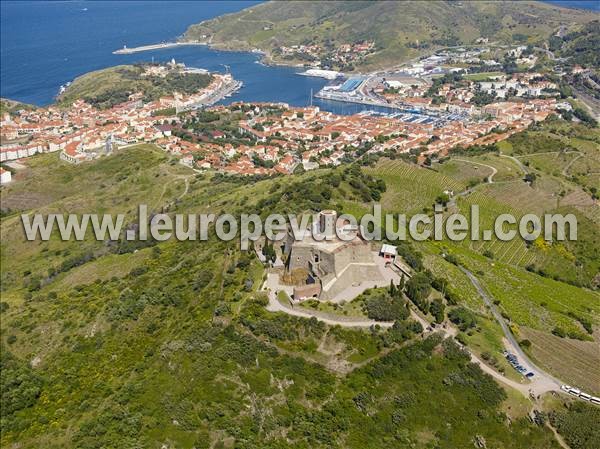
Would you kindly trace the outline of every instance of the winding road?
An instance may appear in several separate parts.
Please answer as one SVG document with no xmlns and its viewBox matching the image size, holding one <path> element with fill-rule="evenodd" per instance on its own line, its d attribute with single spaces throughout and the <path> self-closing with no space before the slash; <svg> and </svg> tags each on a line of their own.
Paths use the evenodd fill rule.
<svg viewBox="0 0 600 449">
<path fill-rule="evenodd" d="M 470 271 L 463 267 L 458 267 L 464 272 L 483 300 L 494 318 L 500 326 L 504 334 L 504 340 L 505 348 L 517 356 L 521 365 L 525 366 L 530 371 L 535 374 L 528 387 L 534 395 L 539 395 L 551 391 L 559 391 L 562 383 L 551 375 L 535 365 L 520 347 L 506 323 L 504 319 L 494 304 L 493 300 L 481 284 L 479 280 Z"/>
<path fill-rule="evenodd" d="M 501 328 L 504 335 L 503 342 L 504 346 L 507 351 L 516 355 L 520 364 L 534 374 L 529 383 L 522 383 L 508 378 L 503 375 L 477 357 L 468 347 L 462 347 L 469 352 L 472 362 L 478 364 L 482 370 L 498 381 L 520 392 L 526 397 L 538 397 L 543 394 L 551 391 L 560 392 L 560 388 L 564 383 L 537 366 L 521 348 L 495 304 L 493 299 L 475 275 L 464 267 L 459 267 L 468 278 Z M 277 298 L 278 288 L 277 274 L 269 273 L 261 289 L 267 292 L 269 301 L 266 309 L 272 312 L 280 312 L 294 316 L 308 319 L 313 318 L 332 326 L 337 325 L 348 328 L 369 328 L 375 325 L 385 328 L 393 327 L 394 322 L 383 322 L 374 320 L 336 316 L 322 312 L 304 309 L 299 307 L 295 308 L 290 302 L 289 306 Z M 459 330 L 448 322 L 434 330 L 440 333 L 445 337 L 455 337 Z M 430 323 L 413 310 L 411 308 L 411 317 L 421 324 L 425 332 L 431 331 Z"/>
<path fill-rule="evenodd" d="M 530 172 L 529 171 L 525 165 L 519 160 L 515 157 L 508 155 L 500 153 L 499 156 L 502 157 L 510 159 L 516 163 L 518 167 L 522 170 L 523 174 L 526 175 Z"/>
<path fill-rule="evenodd" d="M 276 290 L 269 288 L 269 276 L 278 276 L 275 274 L 269 274 L 262 288 L 263 291 L 267 290 L 269 302 L 266 308 L 268 311 L 285 313 L 289 315 L 308 319 L 313 318 L 332 326 L 338 325 L 342 327 L 351 328 L 369 328 L 375 325 L 378 325 L 383 328 L 388 328 L 393 326 L 394 322 L 384 322 L 372 320 L 365 320 L 340 317 L 332 317 L 321 312 L 315 311 L 301 310 L 290 305 L 289 307 L 278 300 Z M 490 375 L 498 381 L 522 393 L 526 398 L 531 394 L 541 394 L 553 390 L 557 390 L 555 383 L 549 384 L 544 381 L 538 380 L 529 384 L 523 384 L 506 377 L 485 363 L 480 359 L 467 347 L 461 346 L 470 353 L 472 363 L 478 364 L 483 371 Z M 455 327 L 446 325 L 447 326 L 439 327 L 434 331 L 441 333 L 444 337 L 452 336 L 453 338 L 459 332 Z M 424 319 L 413 310 L 411 308 L 411 317 L 422 325 L 424 330 L 430 327 L 430 323 Z M 543 372 L 536 368 L 536 375 Z M 480 293 L 485 293 L 482 288 Z"/>
</svg>

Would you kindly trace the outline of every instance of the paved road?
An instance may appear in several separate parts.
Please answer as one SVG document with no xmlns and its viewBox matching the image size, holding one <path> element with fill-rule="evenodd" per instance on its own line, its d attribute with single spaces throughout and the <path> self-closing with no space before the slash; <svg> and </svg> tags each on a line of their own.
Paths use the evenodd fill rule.
<svg viewBox="0 0 600 449">
<path fill-rule="evenodd" d="M 305 318 L 314 318 L 329 325 L 338 325 L 344 327 L 350 327 L 369 328 L 374 325 L 378 325 L 385 328 L 393 326 L 394 322 L 381 322 L 373 320 L 366 320 L 347 318 L 348 319 L 336 318 L 332 318 L 321 312 L 315 311 L 307 311 L 282 304 L 277 298 L 275 291 L 269 289 L 268 294 L 269 302 L 266 308 L 272 312 L 282 312 L 294 316 Z"/>
<path fill-rule="evenodd" d="M 363 320 L 348 318 L 336 318 L 328 317 L 317 311 L 306 311 L 284 305 L 277 299 L 276 294 L 273 290 L 268 290 L 269 303 L 266 308 L 272 312 L 282 312 L 294 316 L 305 318 L 314 318 L 329 325 L 337 325 L 349 328 L 369 328 L 374 325 L 386 328 L 393 326 L 393 322 L 383 322 L 372 320 Z M 502 383 L 521 392 L 524 396 L 528 397 L 531 389 L 531 384 L 521 384 L 504 376 L 486 364 L 465 347 L 466 350 L 470 352 L 472 362 L 478 364 L 483 371 Z M 445 328 L 438 328 L 435 332 L 440 332 L 444 337 L 456 335 L 457 331 L 452 327 Z M 411 309 L 411 317 L 417 321 L 426 329 L 430 324 Z M 540 394 L 536 390 L 535 394 Z"/>
<path fill-rule="evenodd" d="M 479 364 L 482 370 L 490 375 L 500 382 L 519 391 L 525 396 L 532 394 L 536 396 L 552 391 L 561 391 L 560 386 L 564 383 L 535 365 L 520 347 L 499 311 L 494 304 L 493 299 L 487 292 L 476 277 L 464 267 L 459 267 L 467 276 L 500 326 L 504 334 L 503 342 L 506 349 L 517 356 L 519 363 L 535 374 L 529 384 L 522 384 L 504 376 L 481 360 L 466 347 L 464 348 L 470 353 L 472 362 Z M 329 325 L 337 325 L 350 328 L 369 328 L 374 325 L 386 328 L 393 326 L 393 322 L 383 322 L 366 319 L 359 319 L 347 317 L 334 317 L 324 312 L 303 310 L 280 302 L 277 297 L 277 286 L 281 287 L 277 280 L 277 274 L 270 273 L 267 277 L 262 289 L 267 291 L 269 300 L 267 310 L 274 312 L 282 312 L 294 316 L 305 318 L 314 318 Z M 455 336 L 458 331 L 454 326 L 447 325 L 436 329 L 437 332 L 441 332 L 444 336 Z M 426 329 L 430 326 L 427 321 L 411 309 L 411 317 L 417 321 Z"/>
<path fill-rule="evenodd" d="M 308 311 L 283 304 L 278 300 L 276 290 L 269 287 L 278 284 L 275 278 L 277 274 L 269 274 L 262 290 L 267 290 L 269 302 L 266 308 L 272 312 L 282 312 L 294 316 L 305 318 L 314 318 L 329 325 L 337 325 L 350 328 L 369 328 L 374 325 L 378 325 L 384 328 L 388 328 L 393 326 L 393 322 L 384 322 L 372 320 L 365 320 L 342 317 L 332 317 L 317 311 Z M 479 365 L 483 371 L 490 375 L 500 382 L 519 391 L 525 396 L 529 395 L 531 388 L 531 384 L 521 384 L 513 380 L 507 378 L 486 364 L 465 347 L 471 356 L 471 361 Z M 458 330 L 452 326 L 437 327 L 436 332 L 440 332 L 444 337 L 457 335 Z M 427 329 L 430 325 L 428 321 L 423 318 L 411 309 L 411 317 L 422 325 L 423 329 Z M 539 394 L 541 390 L 536 389 L 535 394 Z"/>
<path fill-rule="evenodd" d="M 521 365 L 525 366 L 530 371 L 536 375 L 531 379 L 531 384 L 527 387 L 536 395 L 542 394 L 550 391 L 560 391 L 561 382 L 535 365 L 520 347 L 507 325 L 505 321 L 494 304 L 492 299 L 485 290 L 477 278 L 468 270 L 463 267 L 459 267 L 467 276 L 489 309 L 495 319 L 501 327 L 505 336 L 504 341 L 506 349 L 517 356 Z"/>
</svg>

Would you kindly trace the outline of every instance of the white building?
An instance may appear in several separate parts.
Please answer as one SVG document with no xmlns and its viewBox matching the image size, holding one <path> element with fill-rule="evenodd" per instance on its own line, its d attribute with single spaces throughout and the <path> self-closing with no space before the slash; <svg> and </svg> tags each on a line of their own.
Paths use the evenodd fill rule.
<svg viewBox="0 0 600 449">
<path fill-rule="evenodd" d="M 12 176 L 11 172 L 0 167 L 0 185 L 8 184 L 12 180 Z"/>
</svg>

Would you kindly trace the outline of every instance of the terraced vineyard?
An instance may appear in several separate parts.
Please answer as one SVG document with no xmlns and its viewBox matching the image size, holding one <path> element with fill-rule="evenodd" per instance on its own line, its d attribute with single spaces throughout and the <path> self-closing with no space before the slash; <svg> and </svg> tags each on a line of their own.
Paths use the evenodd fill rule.
<svg viewBox="0 0 600 449">
<path fill-rule="evenodd" d="M 538 174 L 554 176 L 563 180 L 588 188 L 600 186 L 598 175 L 600 175 L 600 132 L 598 128 L 591 128 L 558 120 L 551 120 L 543 123 L 539 129 L 517 134 L 506 141 L 500 142 L 498 146 L 503 154 L 515 156 L 525 163 L 529 163 L 530 170 Z"/>
<path fill-rule="evenodd" d="M 529 155 L 518 157 L 524 163 L 528 163 L 530 167 L 534 168 L 534 169 L 559 176 L 562 172 L 564 168 L 577 159 L 581 159 L 581 155 L 579 152 L 571 151 L 572 152 L 549 153 Z"/>
<path fill-rule="evenodd" d="M 473 159 L 461 158 L 460 160 L 456 159 L 452 159 L 441 164 L 437 164 L 433 167 L 443 174 L 464 183 L 468 183 L 469 181 L 482 182 L 493 173 L 492 169 L 480 163 L 470 162 Z"/>
<path fill-rule="evenodd" d="M 478 205 L 480 212 L 480 223 L 481 229 L 479 241 L 471 241 L 466 239 L 459 244 L 482 253 L 487 250 L 493 253 L 495 259 L 506 263 L 524 266 L 533 262 L 537 259 L 535 253 L 530 249 L 528 249 L 524 241 L 520 239 L 513 239 L 507 242 L 502 241 L 494 237 L 489 242 L 482 239 L 482 232 L 486 229 L 493 230 L 496 217 L 502 214 L 509 213 L 515 216 L 517 219 L 523 215 L 523 211 L 499 201 L 490 193 L 495 191 L 496 185 L 486 185 L 459 200 L 458 204 L 462 212 L 470 217 L 470 209 L 472 205 Z"/>
<path fill-rule="evenodd" d="M 584 215 L 597 224 L 600 224 L 600 205 L 596 204 L 592 205 L 586 206 L 578 206 L 577 209 L 581 211 Z"/>
<path fill-rule="evenodd" d="M 542 214 L 553 209 L 556 205 L 556 200 L 551 194 L 546 191 L 529 187 L 525 182 L 519 181 L 514 182 L 497 184 L 489 184 L 481 187 L 478 191 L 480 194 L 494 198 L 498 202 L 506 205 L 512 208 L 516 211 L 520 211 L 530 213 Z"/>
<path fill-rule="evenodd" d="M 500 302 L 499 306 L 514 324 L 548 332 L 558 326 L 567 332 L 574 332 L 583 337 L 587 334 L 578 321 L 568 314 L 570 313 L 588 318 L 595 325 L 600 324 L 600 293 L 586 289 L 576 287 L 531 273 L 522 268 L 494 260 L 490 260 L 474 252 L 463 245 L 445 245 L 434 243 L 441 250 L 444 245 L 471 271 L 479 274 L 480 281 L 494 298 Z"/>
<path fill-rule="evenodd" d="M 382 207 L 387 211 L 410 214 L 421 212 L 424 207 L 432 207 L 436 197 L 446 190 L 460 191 L 467 187 L 465 183 L 436 172 L 397 160 L 382 160 L 375 167 L 366 170 L 368 174 L 376 175 L 386 182 L 387 189 L 382 200 Z"/>
<path fill-rule="evenodd" d="M 575 265 L 577 260 L 591 260 L 592 255 L 588 250 L 596 245 L 591 239 L 596 235 L 584 219 L 597 220 L 599 214 L 589 195 L 576 186 L 552 176 L 538 177 L 531 187 L 521 179 L 520 169 L 512 159 L 493 155 L 485 155 L 467 159 L 495 166 L 509 180 L 496 182 L 496 175 L 492 184 L 484 183 L 466 192 L 466 184 L 476 170 L 471 163 L 452 160 L 433 166 L 441 172 L 425 169 L 400 161 L 381 160 L 374 168 L 367 169 L 369 173 L 386 180 L 387 190 L 382 199 L 383 211 L 412 214 L 428 210 L 431 214 L 431 207 L 437 197 L 443 190 L 450 189 L 461 194 L 456 197 L 456 203 L 459 210 L 469 218 L 471 205 L 478 205 L 480 212 L 480 238 L 477 242 L 466 239 L 458 244 L 480 253 L 490 252 L 495 260 L 522 267 L 533 266 L 544 270 L 552 276 L 560 273 L 561 279 L 567 279 L 587 285 L 595 274 L 593 262 L 583 271 Z M 583 233 L 581 242 L 573 242 L 549 244 L 540 239 L 530 244 L 519 238 L 504 242 L 492 235 L 489 241 L 483 240 L 483 230 L 493 230 L 496 218 L 502 214 L 511 214 L 518 220 L 526 214 L 534 213 L 538 216 L 557 211 L 557 207 L 565 201 L 559 196 L 563 191 L 572 192 L 565 197 L 567 204 L 573 204 L 576 208 L 565 209 L 565 213 L 577 213 L 582 227 L 591 232 Z M 451 206 L 447 214 L 457 211 Z M 432 230 L 433 225 L 429 225 L 427 229 Z"/>
<path fill-rule="evenodd" d="M 563 339 L 547 333 L 527 328 L 521 328 L 521 333 L 523 337 L 531 341 L 532 345 L 529 352 L 542 367 L 560 378 L 567 379 L 574 385 L 588 392 L 596 395 L 600 393 L 600 352 L 598 348 L 598 342 L 584 342 L 567 338 Z"/>
<path fill-rule="evenodd" d="M 442 277 L 446 279 L 451 279 L 452 284 L 462 301 L 472 310 L 481 313 L 486 313 L 484 304 L 480 296 L 466 275 L 456 266 L 446 261 L 442 258 L 428 253 L 424 258 L 423 262 L 425 267 L 432 271 L 435 276 Z"/>
</svg>

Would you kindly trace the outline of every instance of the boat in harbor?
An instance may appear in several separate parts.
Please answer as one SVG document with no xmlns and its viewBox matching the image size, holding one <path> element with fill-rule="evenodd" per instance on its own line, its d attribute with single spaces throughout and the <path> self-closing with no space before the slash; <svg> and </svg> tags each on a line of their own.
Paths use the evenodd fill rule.
<svg viewBox="0 0 600 449">
<path fill-rule="evenodd" d="M 338 78 L 343 76 L 343 73 L 331 70 L 318 69 L 309 69 L 301 73 L 297 73 L 300 75 L 307 76 L 324 78 L 330 80 L 334 80 Z"/>
</svg>

